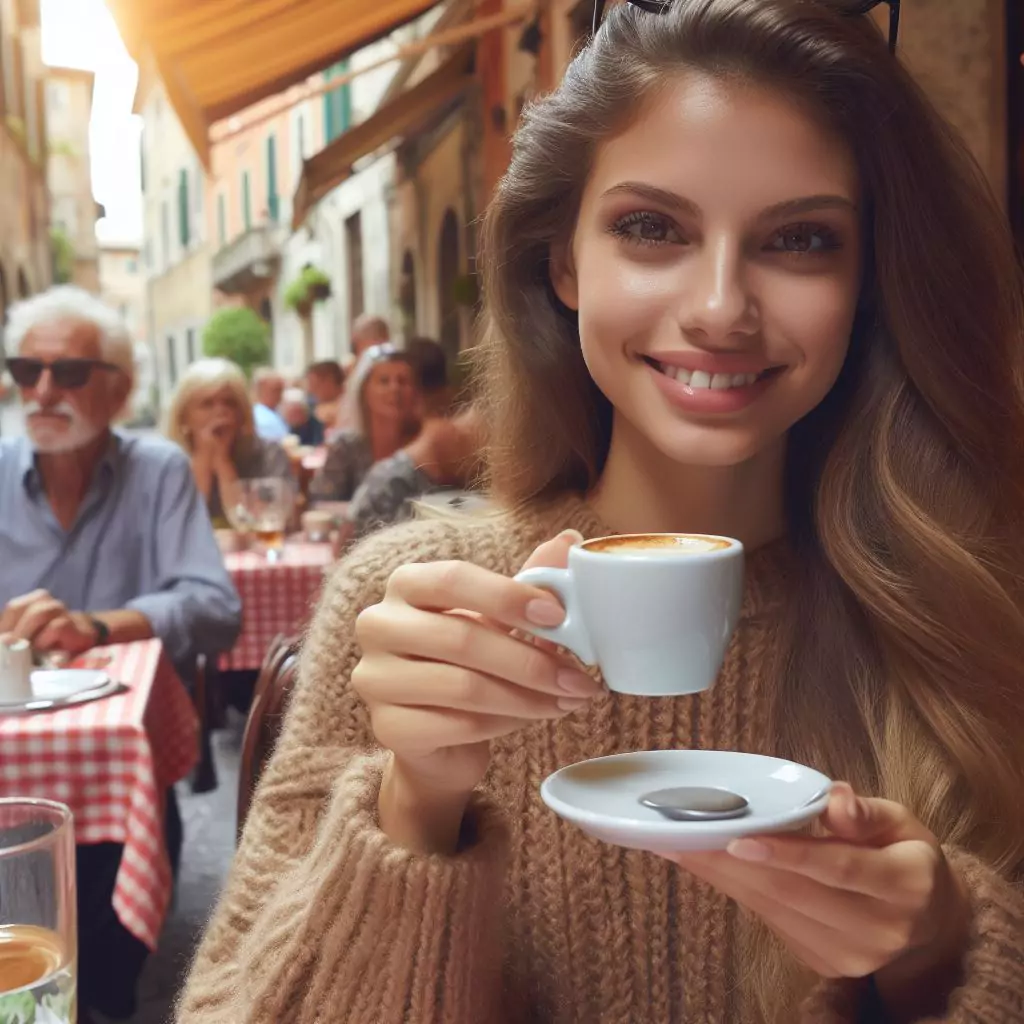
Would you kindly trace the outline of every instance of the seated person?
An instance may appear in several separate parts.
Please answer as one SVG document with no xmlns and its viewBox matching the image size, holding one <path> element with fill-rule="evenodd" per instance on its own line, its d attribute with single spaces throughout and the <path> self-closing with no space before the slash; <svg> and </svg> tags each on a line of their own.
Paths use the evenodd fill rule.
<svg viewBox="0 0 1024 1024">
<path fill-rule="evenodd" d="M 324 443 L 324 427 L 322 422 L 310 412 L 305 393 L 299 388 L 287 388 L 284 393 L 281 405 L 281 413 L 291 435 L 297 437 L 301 446 L 316 447 Z"/>
<path fill-rule="evenodd" d="M 339 532 L 341 544 L 357 539 L 377 528 L 409 518 L 412 513 L 411 501 L 438 488 L 464 488 L 473 479 L 480 456 L 483 431 L 477 410 L 471 407 L 452 418 L 435 417 L 427 420 L 416 438 L 393 456 L 374 465 L 367 474 L 349 505 L 345 524 Z"/>
<path fill-rule="evenodd" d="M 309 489 L 312 500 L 331 501 L 349 501 L 367 472 L 375 462 L 388 458 L 411 440 L 419 430 L 418 410 L 420 403 L 413 367 L 408 355 L 388 343 L 369 348 L 361 356 L 353 373 L 342 404 L 342 416 L 351 426 L 341 430 L 329 447 L 324 465 L 316 474 Z"/>
<path fill-rule="evenodd" d="M 260 367 L 253 372 L 253 395 L 252 410 L 256 433 L 261 439 L 272 441 L 281 441 L 288 433 L 287 426 L 278 410 L 285 387 L 284 377 L 271 367 Z"/>
<path fill-rule="evenodd" d="M 241 604 L 227 573 L 185 455 L 161 437 L 130 437 L 110 427 L 130 397 L 134 375 L 133 341 L 118 315 L 95 297 L 77 288 L 62 285 L 13 306 L 8 314 L 7 367 L 20 394 L 27 436 L 0 439 L 0 633 L 28 639 L 36 650 L 75 656 L 97 645 L 158 637 L 182 676 L 187 676 L 200 653 L 213 657 L 233 646 L 241 625 Z M 135 985 L 147 949 L 119 923 L 110 902 L 122 848 L 114 843 L 79 847 L 80 1001 L 118 1018 L 132 1013 Z M 167 805 L 168 843 L 173 865 L 180 847 L 180 825 L 171 791 Z"/>
<path fill-rule="evenodd" d="M 244 374 L 237 365 L 226 359 L 202 359 L 191 365 L 182 377 L 172 398 L 167 418 L 167 434 L 189 454 L 197 488 L 205 499 L 210 516 L 218 526 L 227 525 L 224 508 L 225 495 L 237 480 L 267 477 L 289 479 L 293 477 L 290 460 L 281 445 L 257 436 Z"/>
<path fill-rule="evenodd" d="M 306 390 L 309 396 L 313 416 L 324 428 L 333 427 L 337 420 L 340 404 L 344 393 L 345 373 L 340 363 L 334 360 L 324 360 L 310 365 L 306 373 Z"/>
</svg>

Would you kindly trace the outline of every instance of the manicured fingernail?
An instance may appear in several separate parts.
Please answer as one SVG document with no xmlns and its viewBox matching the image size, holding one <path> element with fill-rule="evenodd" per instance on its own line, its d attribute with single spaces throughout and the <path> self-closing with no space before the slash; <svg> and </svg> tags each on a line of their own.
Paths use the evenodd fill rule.
<svg viewBox="0 0 1024 1024">
<path fill-rule="evenodd" d="M 530 601 L 526 607 L 526 617 L 529 622 L 537 626 L 551 627 L 559 625 L 564 619 L 565 613 L 561 606 L 552 600 L 538 598 Z"/>
<path fill-rule="evenodd" d="M 764 862 L 771 859 L 771 850 L 766 844 L 752 839 L 740 839 L 732 841 L 727 848 L 727 852 L 732 856 L 741 860 L 753 862 Z"/>
<path fill-rule="evenodd" d="M 600 684 L 587 674 L 578 670 L 570 669 L 563 669 L 558 671 L 556 679 L 558 686 L 567 693 L 577 695 L 594 695 L 600 691 Z"/>
<path fill-rule="evenodd" d="M 588 698 L 582 699 L 575 697 L 564 697 L 558 699 L 556 703 L 559 709 L 565 711 L 573 711 L 583 707 L 590 702 Z"/>
<path fill-rule="evenodd" d="M 579 531 L 572 529 L 568 529 L 559 534 L 559 539 L 571 541 L 574 544 L 579 544 L 584 541 L 584 537 Z"/>
</svg>

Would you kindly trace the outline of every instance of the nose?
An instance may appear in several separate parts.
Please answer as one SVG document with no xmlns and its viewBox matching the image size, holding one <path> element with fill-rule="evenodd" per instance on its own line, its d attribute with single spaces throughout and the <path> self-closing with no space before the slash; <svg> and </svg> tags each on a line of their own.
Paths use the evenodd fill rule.
<svg viewBox="0 0 1024 1024">
<path fill-rule="evenodd" d="M 54 382 L 52 370 L 48 367 L 44 367 L 40 377 L 35 386 L 31 389 L 34 399 L 43 405 L 49 405 L 54 404 L 57 400 L 57 389 Z"/>
<path fill-rule="evenodd" d="M 758 326 L 756 304 L 748 286 L 740 245 L 723 236 L 709 241 L 686 265 L 687 283 L 678 311 L 679 324 L 684 334 L 698 344 L 726 347 L 754 332 Z"/>
</svg>

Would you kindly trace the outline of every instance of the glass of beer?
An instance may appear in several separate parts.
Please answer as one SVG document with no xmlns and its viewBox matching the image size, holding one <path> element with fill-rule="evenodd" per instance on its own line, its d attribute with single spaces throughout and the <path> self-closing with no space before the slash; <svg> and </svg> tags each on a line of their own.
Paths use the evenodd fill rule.
<svg viewBox="0 0 1024 1024">
<path fill-rule="evenodd" d="M 295 505 L 295 486 L 291 480 L 277 478 L 255 478 L 239 480 L 233 484 L 225 496 L 225 507 L 236 530 L 243 531 L 255 538 L 266 554 L 268 561 L 278 561 L 282 555 L 288 524 Z"/>
<path fill-rule="evenodd" d="M 48 1024 L 75 1024 L 77 1017 L 77 950 L 74 831 L 71 812 L 64 805 L 44 800 L 20 799 L 0 799 L 0 1022 L 44 1022 Z"/>
</svg>

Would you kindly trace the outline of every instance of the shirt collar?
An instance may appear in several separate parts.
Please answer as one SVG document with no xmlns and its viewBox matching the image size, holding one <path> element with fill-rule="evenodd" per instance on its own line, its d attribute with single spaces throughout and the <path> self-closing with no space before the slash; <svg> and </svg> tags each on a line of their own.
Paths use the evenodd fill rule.
<svg viewBox="0 0 1024 1024">
<path fill-rule="evenodd" d="M 28 437 L 23 435 L 19 440 L 18 462 L 19 470 L 19 477 L 28 491 L 33 494 L 39 493 L 40 480 L 35 460 L 35 452 Z M 125 437 L 119 430 L 110 429 L 107 446 L 97 466 L 97 474 L 102 473 L 115 475 L 123 458 Z"/>
</svg>

